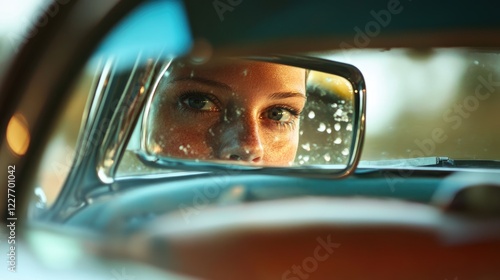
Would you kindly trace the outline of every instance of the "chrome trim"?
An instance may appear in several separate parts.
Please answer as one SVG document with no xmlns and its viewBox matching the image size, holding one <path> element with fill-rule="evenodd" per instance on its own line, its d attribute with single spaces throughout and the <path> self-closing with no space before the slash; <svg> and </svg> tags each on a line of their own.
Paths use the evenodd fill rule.
<svg viewBox="0 0 500 280">
<path fill-rule="evenodd" d="M 93 150 L 93 142 L 90 138 L 92 135 L 92 128 L 95 124 L 94 123 L 103 99 L 106 94 L 109 85 L 114 75 L 114 66 L 116 61 L 114 57 L 109 57 L 103 62 L 104 59 L 100 59 L 98 65 L 95 76 L 93 80 L 87 103 L 84 110 L 84 114 L 82 118 L 80 133 L 76 146 L 78 150 L 75 156 L 74 166 L 78 166 L 87 152 Z"/>
<path fill-rule="evenodd" d="M 96 170 L 99 178 L 102 182 L 108 184 L 113 183 L 118 165 L 132 132 L 144 106 L 144 102 L 151 92 L 151 83 L 157 73 L 156 69 L 158 69 L 159 59 L 148 58 L 139 53 L 123 93 L 118 103 L 117 108 L 111 119 L 110 124 L 103 141 L 102 146 L 99 152 L 98 162 Z"/>
<path fill-rule="evenodd" d="M 360 161 L 365 136 L 366 118 L 366 90 L 364 82 L 364 79 L 363 79 L 357 83 L 353 83 L 354 88 L 356 93 L 357 93 L 355 102 L 357 103 L 358 107 L 356 111 L 355 119 L 356 121 L 353 126 L 354 137 L 350 152 L 350 158 L 349 163 L 344 173 L 339 178 L 343 178 L 353 174 Z"/>
<path fill-rule="evenodd" d="M 140 147 L 142 151 L 146 152 L 148 156 L 154 157 L 147 149 L 146 145 L 147 129 L 147 121 L 148 119 L 152 101 L 155 96 L 157 92 L 157 88 L 163 77 L 172 63 L 173 59 L 169 59 L 163 66 L 160 71 L 158 76 L 155 81 L 154 85 L 152 87 L 145 107 L 141 125 L 140 135 L 141 135 L 140 143 Z"/>
<path fill-rule="evenodd" d="M 196 175 L 206 174 L 208 174 L 211 172 L 205 171 L 171 171 L 173 172 L 155 173 L 146 174 L 134 175 L 129 175 L 117 177 L 114 182 L 117 183 L 117 182 L 133 180 L 161 179 L 172 178 L 191 176 Z M 110 188 L 115 189 L 114 185 Z"/>
<path fill-rule="evenodd" d="M 87 105 L 89 106 L 88 111 L 88 117 L 87 124 L 88 124 L 94 121 L 98 109 L 102 101 L 105 92 L 110 82 L 113 72 L 114 74 L 113 67 L 115 63 L 115 57 L 111 57 L 106 60 L 103 66 L 102 72 L 95 88 L 95 94 L 90 93 L 89 100 L 93 100 L 91 104 L 90 101 Z M 96 79 L 92 82 L 94 83 Z M 101 63 L 102 59 L 100 62 Z"/>
</svg>

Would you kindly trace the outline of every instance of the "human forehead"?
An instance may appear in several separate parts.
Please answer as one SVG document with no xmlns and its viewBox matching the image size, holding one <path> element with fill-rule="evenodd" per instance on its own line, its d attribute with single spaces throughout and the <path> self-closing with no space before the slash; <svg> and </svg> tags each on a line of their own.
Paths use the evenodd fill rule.
<svg viewBox="0 0 500 280">
<path fill-rule="evenodd" d="M 173 78 L 181 78 L 198 76 L 198 77 L 219 79 L 224 78 L 228 79 L 233 78 L 244 79 L 242 78 L 250 79 L 258 77 L 259 78 L 266 78 L 266 80 L 271 80 L 290 79 L 297 82 L 302 83 L 305 81 L 305 70 L 300 68 L 272 63 L 239 59 L 224 59 L 222 60 L 216 60 L 200 65 L 195 65 L 188 62 L 180 61 L 175 61 L 173 64 L 169 74 Z"/>
</svg>

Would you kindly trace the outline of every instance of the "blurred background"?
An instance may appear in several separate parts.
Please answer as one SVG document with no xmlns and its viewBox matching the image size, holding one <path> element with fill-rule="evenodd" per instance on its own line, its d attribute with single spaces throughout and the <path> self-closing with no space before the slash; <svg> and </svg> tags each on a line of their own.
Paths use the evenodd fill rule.
<svg viewBox="0 0 500 280">
<path fill-rule="evenodd" d="M 46 0 L 22 0 L 16 1 L 0 0 L 0 74 L 4 71 L 8 61 L 18 49 L 18 45 L 29 36 L 23 34 L 24 29 L 36 27 L 37 21 L 37 17 L 43 4 L 49 2 Z"/>
<path fill-rule="evenodd" d="M 74 159 L 77 139 L 81 121 L 95 69 L 89 65 L 82 73 L 78 83 L 73 88 L 73 96 L 66 105 L 63 113 L 64 117 L 58 120 L 51 139 L 43 156 L 36 180 L 35 192 L 41 202 L 36 205 L 51 205 L 57 196 L 69 171 Z M 43 7 L 52 2 L 48 0 L 23 0 L 15 1 L 0 0 L 0 80 L 4 78 L 5 72 L 22 45 L 35 36 L 39 30 L 45 26 L 52 17 L 56 15 L 60 6 L 68 1 L 56 1 L 46 13 L 45 20 L 40 21 L 39 16 L 44 12 Z M 26 150 L 29 137 L 23 129 L 23 119 L 20 115 L 17 119 L 18 123 L 15 129 L 8 130 L 7 140 L 14 154 L 22 155 Z M 24 146 L 18 143 L 27 143 Z M 36 187 L 44 191 L 36 190 Z"/>
<path fill-rule="evenodd" d="M 324 57 L 352 64 L 359 68 L 363 74 L 367 85 L 367 128 L 363 156 L 363 160 L 374 160 L 408 158 L 419 156 L 445 156 L 456 159 L 500 159 L 500 93 L 500 56 L 497 50 L 471 49 L 395 49 L 391 50 L 370 50 L 336 51 Z"/>
</svg>

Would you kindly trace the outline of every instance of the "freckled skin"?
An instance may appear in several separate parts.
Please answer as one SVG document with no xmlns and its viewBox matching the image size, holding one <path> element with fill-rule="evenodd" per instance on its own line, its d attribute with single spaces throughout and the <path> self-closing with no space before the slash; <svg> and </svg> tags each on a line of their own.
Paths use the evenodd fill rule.
<svg viewBox="0 0 500 280">
<path fill-rule="evenodd" d="M 286 166 L 294 162 L 299 140 L 299 120 L 297 114 L 301 112 L 305 104 L 305 70 L 298 68 L 267 63 L 241 60 L 224 60 L 224 63 L 213 63 L 200 66 L 178 63 L 174 65 L 168 77 L 163 80 L 152 102 L 149 121 L 148 149 L 167 156 L 208 160 L 239 160 L 244 162 L 263 165 Z M 204 101 L 203 109 L 197 108 L 199 99 Z"/>
</svg>

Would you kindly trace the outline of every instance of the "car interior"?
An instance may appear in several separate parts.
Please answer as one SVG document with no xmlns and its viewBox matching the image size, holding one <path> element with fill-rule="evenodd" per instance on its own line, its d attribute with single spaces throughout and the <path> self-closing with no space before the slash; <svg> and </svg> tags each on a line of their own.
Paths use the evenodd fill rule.
<svg viewBox="0 0 500 280">
<path fill-rule="evenodd" d="M 55 246 L 64 238 L 73 238 L 87 259 L 128 261 L 159 270 L 159 278 L 149 278 L 142 268 L 130 272 L 138 279 L 294 279 L 499 279 L 500 241 L 500 154 L 497 116 L 493 115 L 500 103 L 496 88 L 500 19 L 489 1 L 464 2 L 398 1 L 364 1 L 362 7 L 351 1 L 262 1 L 226 0 L 207 1 L 179 0 L 73 1 L 61 5 L 58 14 L 19 50 L 0 83 L 1 167 L 16 165 L 17 209 L 29 247 Z M 304 126 L 294 166 L 252 166 L 236 162 L 195 160 L 158 155 L 143 149 L 142 134 L 147 118 L 148 100 L 176 57 L 210 60 L 219 57 L 241 58 L 302 68 L 343 78 L 351 90 L 350 96 L 308 88 L 307 104 L 300 122 Z M 403 77 L 422 83 L 414 72 L 397 67 L 401 52 L 417 66 L 444 58 L 438 73 L 451 72 L 467 59 L 467 67 L 454 78 L 444 78 L 427 69 L 428 85 L 405 84 L 394 96 L 403 96 L 409 105 L 377 132 L 371 102 L 381 102 L 377 112 L 390 110 L 394 103 L 377 93 L 397 88 Z M 471 80 L 464 92 L 493 89 L 485 100 L 462 93 L 456 100 L 463 101 L 463 109 L 479 103 L 470 111 L 425 111 L 441 101 L 432 89 L 449 82 L 452 93 L 460 92 L 461 82 Z M 367 54 L 397 57 L 386 65 L 366 67 Z M 345 123 L 334 117 L 343 101 L 350 104 Z M 18 153 L 9 139 L 15 136 L 15 141 L 26 141 L 27 149 Z M 26 124 L 12 133 L 12 120 Z M 392 71 L 388 78 L 380 79 L 386 66 Z M 408 139 L 418 153 L 401 144 Z M 72 256 L 54 253 L 54 261 Z M 412 88 L 431 92 L 412 95 Z M 458 131 L 471 137 L 452 137 Z M 117 279 L 106 273 L 103 279 Z M 79 270 L 76 260 L 71 269 Z"/>
</svg>

